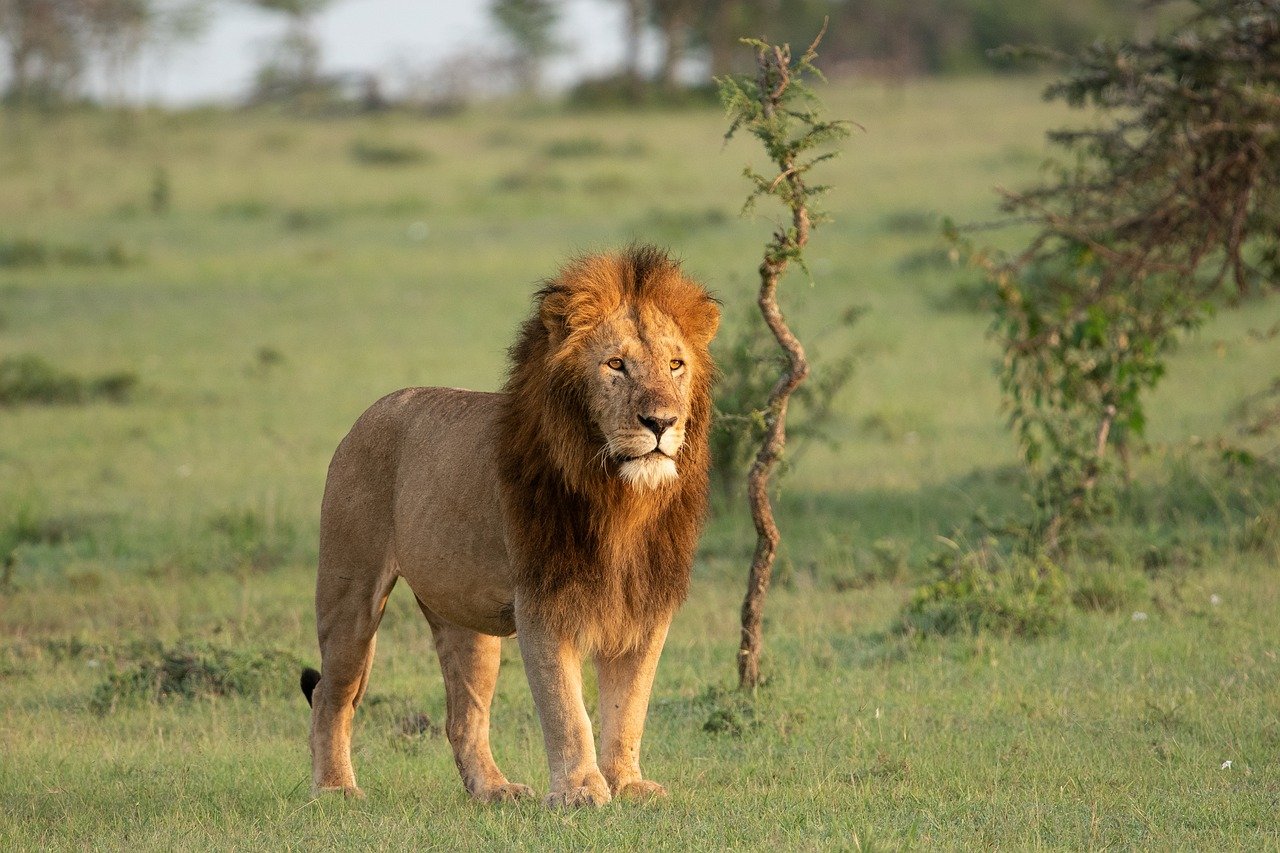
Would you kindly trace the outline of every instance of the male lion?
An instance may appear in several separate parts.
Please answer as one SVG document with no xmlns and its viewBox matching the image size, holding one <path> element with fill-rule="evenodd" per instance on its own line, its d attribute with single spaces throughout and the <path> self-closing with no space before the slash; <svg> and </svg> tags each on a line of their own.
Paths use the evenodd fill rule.
<svg viewBox="0 0 1280 853">
<path fill-rule="evenodd" d="M 307 669 L 301 685 L 313 707 L 310 741 L 314 789 L 360 796 L 350 760 L 351 719 L 367 687 L 379 622 L 393 584 L 404 577 L 431 627 L 446 687 L 448 736 L 466 789 L 482 802 L 531 796 L 526 785 L 509 782 L 493 761 L 487 732 L 503 637 L 517 635 L 544 737 L 550 772 L 549 806 L 600 805 L 617 796 L 662 796 L 665 788 L 641 776 L 639 751 L 651 685 L 671 618 L 687 594 L 692 558 L 706 504 L 712 363 L 708 347 L 720 320 L 716 301 L 665 254 L 650 246 L 574 260 L 541 289 L 512 349 L 510 376 L 501 394 L 439 388 L 404 389 L 383 398 L 364 413 L 337 449 L 328 473 L 322 508 L 316 606 L 323 675 Z M 602 738 L 599 764 L 582 692 L 582 656 L 593 656 L 598 673 Z"/>
</svg>

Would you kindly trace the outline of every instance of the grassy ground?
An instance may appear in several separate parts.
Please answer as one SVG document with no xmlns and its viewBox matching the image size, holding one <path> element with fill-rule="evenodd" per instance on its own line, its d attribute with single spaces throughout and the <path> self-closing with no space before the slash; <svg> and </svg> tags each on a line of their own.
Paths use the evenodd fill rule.
<svg viewBox="0 0 1280 853">
<path fill-rule="evenodd" d="M 1274 847 L 1280 805 L 1276 481 L 1273 471 L 1227 472 L 1210 452 L 1236 402 L 1272 377 L 1280 344 L 1245 334 L 1280 320 L 1275 304 L 1225 313 L 1184 347 L 1152 406 L 1152 445 L 1116 518 L 1083 543 L 1081 565 L 1104 593 L 1045 638 L 907 639 L 889 630 L 932 554 L 979 510 L 998 519 L 1024 506 L 1013 446 L 1002 425 L 985 320 L 937 257 L 939 214 L 975 221 L 995 215 L 994 185 L 1018 185 L 1036 174 L 1044 129 L 1068 119 L 1025 81 L 970 80 L 881 89 L 830 86 L 832 110 L 864 125 L 826 174 L 834 222 L 814 234 L 812 281 L 787 281 L 801 336 L 816 336 L 847 305 L 869 309 L 854 331 L 823 340 L 822 352 L 861 347 L 858 374 L 839 402 L 835 446 L 804 449 L 783 486 L 781 518 L 787 543 L 767 617 L 769 683 L 753 701 L 732 694 L 737 606 L 752 540 L 742 510 L 723 507 L 708 527 L 690 601 L 677 621 L 659 672 L 646 747 L 646 771 L 673 790 L 667 803 L 555 815 L 537 805 L 481 809 L 465 799 L 442 736 L 443 694 L 425 626 L 404 589 L 391 597 L 368 703 L 357 719 L 356 770 L 370 799 L 358 804 L 310 799 L 306 705 L 296 691 L 292 659 L 316 661 L 310 595 L 319 492 L 330 451 L 363 407 L 386 391 L 414 383 L 493 388 L 501 381 L 505 348 L 535 285 L 568 253 L 641 239 L 668 243 L 731 307 L 750 304 L 756 255 L 773 219 L 738 219 L 748 141 L 723 146 L 716 110 L 571 116 L 505 107 L 434 120 L 395 116 L 320 122 L 222 113 L 8 117 L 0 128 L 0 358 L 32 353 L 79 377 L 131 371 L 139 383 L 127 403 L 0 407 L 0 543 L 8 554 L 0 600 L 0 847 L 338 846 L 759 848 L 975 847 Z M 244 697 L 132 701 L 111 679 L 183 642 L 253 655 L 272 649 L 292 657 Z M 494 715 L 495 752 L 510 776 L 546 789 L 541 737 L 512 643 Z"/>
</svg>

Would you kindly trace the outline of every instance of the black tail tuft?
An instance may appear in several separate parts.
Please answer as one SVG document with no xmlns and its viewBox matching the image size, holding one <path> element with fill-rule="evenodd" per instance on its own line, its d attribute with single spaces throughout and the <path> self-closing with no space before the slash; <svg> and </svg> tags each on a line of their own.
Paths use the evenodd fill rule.
<svg viewBox="0 0 1280 853">
<path fill-rule="evenodd" d="M 300 682 L 301 689 L 309 704 L 311 706 L 313 692 L 316 686 L 321 679 L 321 673 L 315 669 L 307 667 L 302 672 Z"/>
</svg>

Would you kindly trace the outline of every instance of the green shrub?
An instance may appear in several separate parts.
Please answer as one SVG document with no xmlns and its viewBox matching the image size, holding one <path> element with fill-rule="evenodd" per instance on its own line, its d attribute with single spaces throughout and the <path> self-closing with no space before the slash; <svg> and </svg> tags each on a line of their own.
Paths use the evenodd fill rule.
<svg viewBox="0 0 1280 853">
<path fill-rule="evenodd" d="M 297 208 L 286 211 L 283 215 L 282 220 L 282 227 L 288 231 L 305 231 L 319 229 L 329 224 L 333 218 L 333 214 L 329 211 L 318 209 Z"/>
<path fill-rule="evenodd" d="M 886 232 L 894 234 L 911 235 L 936 232 L 939 224 L 939 215 L 932 211 L 917 209 L 900 209 L 886 214 L 882 219 L 882 227 Z"/>
<path fill-rule="evenodd" d="M 703 209 L 677 210 L 658 208 L 651 210 L 643 227 L 646 232 L 655 232 L 659 235 L 671 239 L 677 239 L 707 228 L 717 228 L 725 226 L 731 221 L 731 217 L 722 209 L 715 207 L 708 207 Z"/>
<path fill-rule="evenodd" d="M 702 726 L 703 731 L 713 734 L 740 737 L 759 726 L 761 722 L 756 713 L 756 702 L 750 697 L 740 692 L 732 692 L 714 687 L 709 687 L 696 701 L 706 709 L 707 717 Z"/>
<path fill-rule="evenodd" d="M 377 166 L 403 166 L 420 164 L 430 160 L 431 156 L 428 151 L 412 143 L 403 143 L 360 139 L 352 143 L 349 149 L 349 155 L 354 162 L 364 165 Z"/>
<path fill-rule="evenodd" d="M 920 635 L 940 635 L 989 633 L 1008 636 L 1037 637 L 1056 632 L 1064 626 L 1069 607 L 1067 580 L 1059 567 L 1044 557 L 1029 557 L 1021 554 L 1001 555 L 990 540 L 977 549 L 948 552 L 935 560 L 940 577 L 917 588 L 904 608 L 899 621 L 899 630 Z"/>
<path fill-rule="evenodd" d="M 224 219 L 252 221 L 262 219 L 268 216 L 272 209 L 269 203 L 260 199 L 247 198 L 226 202 L 217 206 L 216 215 Z"/>
<path fill-rule="evenodd" d="M 577 137 L 552 140 L 545 146 L 544 150 L 547 156 L 556 159 L 595 157 L 608 155 L 613 152 L 607 142 L 603 138 L 592 136 Z"/>
<path fill-rule="evenodd" d="M 233 650 L 206 643 L 185 641 L 168 648 L 159 647 L 139 651 L 138 659 L 109 674 L 94 690 L 90 700 L 90 707 L 100 714 L 115 710 L 119 705 L 172 700 L 191 700 L 233 696 L 256 696 L 271 692 L 281 694 L 296 688 L 296 678 L 302 664 L 293 654 L 277 650 Z"/>
<path fill-rule="evenodd" d="M 65 266 L 86 267 L 102 266 L 125 267 L 137 263 L 141 258 L 127 250 L 118 242 L 114 241 L 98 246 L 81 243 L 63 244 L 53 244 L 45 241 L 24 238 L 0 239 L 0 267 L 12 269 L 42 267 L 56 264 Z"/>
<path fill-rule="evenodd" d="M 116 372 L 88 378 L 59 369 L 33 353 L 0 359 L 0 406 L 14 406 L 24 404 L 79 404 L 101 399 L 113 402 L 124 402 L 130 397 L 138 381 L 136 374 L 129 372 Z"/>
</svg>

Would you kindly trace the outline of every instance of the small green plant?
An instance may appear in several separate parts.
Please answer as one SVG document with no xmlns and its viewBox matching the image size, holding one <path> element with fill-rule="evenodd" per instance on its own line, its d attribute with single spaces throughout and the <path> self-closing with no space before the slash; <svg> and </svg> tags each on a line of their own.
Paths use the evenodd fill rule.
<svg viewBox="0 0 1280 853">
<path fill-rule="evenodd" d="M 58 404 L 81 404 L 96 400 L 105 400 L 118 403 L 128 401 L 139 380 L 133 372 L 116 372 L 88 378 L 59 369 L 39 356 L 28 354 L 0 359 L 0 406 L 15 406 L 25 404 L 53 405 Z"/>
<path fill-rule="evenodd" d="M 359 139 L 350 144 L 349 153 L 352 160 L 361 165 L 389 167 L 416 165 L 427 162 L 431 159 L 430 153 L 416 144 L 367 139 Z"/>
<path fill-rule="evenodd" d="M 602 138 L 595 136 L 583 136 L 551 140 L 543 147 L 547 156 L 553 159 L 566 159 L 600 157 L 613 154 L 613 148 Z"/>
<path fill-rule="evenodd" d="M 234 696 L 253 696 L 271 692 L 278 695 L 287 690 L 292 691 L 301 663 L 297 656 L 278 650 L 235 650 L 204 642 L 181 642 L 173 646 L 156 648 L 111 673 L 94 689 L 89 706 L 100 715 L 115 710 L 119 705 L 172 700 L 193 700 Z"/>
<path fill-rule="evenodd" d="M 707 715 L 702 725 L 702 731 L 711 734 L 739 738 L 760 726 L 761 721 L 757 713 L 756 700 L 740 692 L 731 691 L 715 686 L 710 686 L 694 700 L 695 705 L 704 710 Z"/>
<path fill-rule="evenodd" d="M 136 263 L 141 259 L 135 254 L 130 252 L 119 242 L 111 242 L 98 246 L 80 243 L 56 244 L 34 239 L 17 238 L 13 239 L 0 239 L 0 268 L 19 269 L 44 267 L 54 265 L 73 267 L 126 267 Z"/>
<path fill-rule="evenodd" d="M 328 225 L 334 218 L 332 212 L 316 208 L 296 208 L 283 212 L 281 223 L 285 230 L 293 232 L 311 231 L 320 229 Z"/>
<path fill-rule="evenodd" d="M 1070 608 L 1067 579 L 1059 567 L 1044 556 L 1034 557 L 1018 553 L 1006 554 L 1000 552 L 994 540 L 988 540 L 975 548 L 946 550 L 933 559 L 939 576 L 915 590 L 900 616 L 899 630 L 920 636 L 989 633 L 1000 636 L 1039 637 L 1059 631 L 1063 627 Z"/>
<path fill-rule="evenodd" d="M 159 215 L 166 213 L 170 210 L 172 203 L 172 187 L 167 169 L 162 166 L 158 166 L 153 170 L 151 185 L 149 193 L 149 205 L 152 213 Z"/>
</svg>

